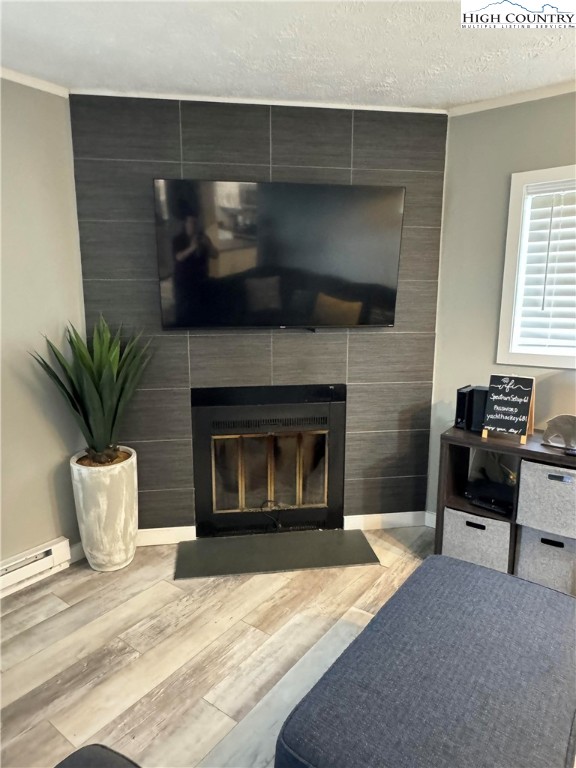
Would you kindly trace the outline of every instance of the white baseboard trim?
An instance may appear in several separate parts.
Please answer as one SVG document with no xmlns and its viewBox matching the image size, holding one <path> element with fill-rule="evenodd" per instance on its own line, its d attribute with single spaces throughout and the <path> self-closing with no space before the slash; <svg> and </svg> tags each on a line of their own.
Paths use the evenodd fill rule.
<svg viewBox="0 0 576 768">
<path fill-rule="evenodd" d="M 148 529 L 139 529 L 137 537 L 137 546 L 147 546 L 165 544 L 172 544 L 196 539 L 196 526 L 179 526 L 177 527 L 154 528 Z"/>
<path fill-rule="evenodd" d="M 50 576 L 69 567 L 70 563 L 66 562 L 54 566 L 48 570 L 42 572 L 22 580 L 5 588 L 0 589 L 0 600 L 8 596 Z"/>
<path fill-rule="evenodd" d="M 81 541 L 71 545 L 70 547 L 71 563 L 77 562 L 85 558 L 83 547 Z"/>
<path fill-rule="evenodd" d="M 359 529 L 363 530 L 418 526 L 425 525 L 425 517 L 426 513 L 423 511 L 416 511 L 412 512 L 406 512 L 383 514 L 357 515 L 344 516 L 344 530 L 350 530 Z"/>
<path fill-rule="evenodd" d="M 425 520 L 424 524 L 428 527 L 435 528 L 436 526 L 436 513 L 427 511 L 423 514 L 425 514 Z"/>
<path fill-rule="evenodd" d="M 137 535 L 137 547 L 167 544 L 172 544 L 196 539 L 196 526 L 179 526 L 173 527 L 139 529 Z M 77 562 L 85 558 L 85 556 L 81 542 L 78 542 L 70 547 L 72 563 Z"/>
<path fill-rule="evenodd" d="M 23 552 L 0 563 L 0 597 L 4 597 L 68 567 L 71 561 L 69 540 L 63 536 L 56 539 Z"/>
<path fill-rule="evenodd" d="M 399 527 L 422 526 L 435 527 L 435 513 L 420 511 L 398 513 L 344 516 L 344 530 L 363 530 L 392 528 Z M 137 547 L 178 543 L 196 539 L 196 526 L 178 526 L 161 528 L 139 529 L 137 536 Z M 81 543 L 75 543 L 70 548 L 70 562 L 77 562 L 85 557 Z"/>
</svg>

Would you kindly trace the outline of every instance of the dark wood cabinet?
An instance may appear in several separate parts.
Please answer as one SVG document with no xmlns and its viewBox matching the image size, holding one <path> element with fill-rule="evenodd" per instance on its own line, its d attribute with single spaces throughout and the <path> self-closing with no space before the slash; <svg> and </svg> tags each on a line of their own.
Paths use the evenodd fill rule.
<svg viewBox="0 0 576 768">
<path fill-rule="evenodd" d="M 487 530 L 486 541 L 490 541 L 490 529 L 497 528 L 500 536 L 505 536 L 508 549 L 508 573 L 514 573 L 518 527 L 516 523 L 519 490 L 522 480 L 522 471 L 520 470 L 514 492 L 513 507 L 510 515 L 475 505 L 465 495 L 471 461 L 471 455 L 474 450 L 482 450 L 517 457 L 521 460 L 572 470 L 576 469 L 576 457 L 567 456 L 562 448 L 542 445 L 542 431 L 529 436 L 525 445 L 520 444 L 519 439 L 508 436 L 491 436 L 484 438 L 479 434 L 452 427 L 441 435 L 441 446 L 435 548 L 436 553 L 454 554 L 454 542 L 450 541 L 450 546 L 444 547 L 445 523 L 445 510 L 451 510 L 450 521 L 461 520 L 462 525 L 470 526 L 470 534 L 475 535 L 474 529 Z M 482 555 L 480 545 L 477 563 L 483 564 Z M 496 521 L 509 527 L 492 525 L 487 521 Z M 565 514 L 571 514 L 569 509 Z M 468 559 L 464 554 L 462 559 Z"/>
</svg>

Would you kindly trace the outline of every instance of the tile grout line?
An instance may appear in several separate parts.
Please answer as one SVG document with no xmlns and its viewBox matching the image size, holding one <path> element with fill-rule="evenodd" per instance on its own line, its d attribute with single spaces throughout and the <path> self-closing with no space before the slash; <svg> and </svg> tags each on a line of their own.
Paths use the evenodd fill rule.
<svg viewBox="0 0 576 768">
<path fill-rule="evenodd" d="M 235 725 L 234 727 L 239 724 L 240 720 L 237 720 L 218 706 L 212 702 L 208 701 L 203 695 L 200 699 L 204 702 L 209 706 L 215 709 L 226 717 L 230 719 Z M 206 754 L 201 758 L 201 762 L 205 759 L 210 752 L 211 752 L 232 732 L 233 728 L 229 732 L 222 737 L 219 741 L 214 744 Z"/>
<path fill-rule="evenodd" d="M 81 156 L 75 156 L 74 161 L 103 162 L 118 162 L 131 163 L 154 164 L 160 164 L 162 163 L 172 165 L 180 164 L 178 160 L 155 159 L 147 158 L 125 158 L 103 157 Z"/>
<path fill-rule="evenodd" d="M 140 489 L 138 494 L 147 493 L 153 493 L 181 491 L 193 491 L 196 489 L 192 486 L 186 486 L 182 487 L 178 486 L 179 487 L 170 488 L 148 489 Z M 179 525 L 174 527 L 180 527 Z M 146 528 L 141 530 L 147 530 Z"/>
<path fill-rule="evenodd" d="M 259 627 L 252 624 L 247 620 L 247 616 L 249 616 L 252 611 L 250 611 L 247 615 L 241 618 L 238 623 L 243 624 L 264 634 L 267 638 L 262 642 L 266 642 L 267 639 L 272 637 L 276 633 L 271 633 L 264 630 Z"/>
<path fill-rule="evenodd" d="M 78 223 L 123 223 L 146 224 L 150 224 L 150 219 L 128 219 L 124 218 L 120 219 L 112 219 L 88 218 L 78 216 Z"/>
<path fill-rule="evenodd" d="M 69 602 L 55 593 L 56 592 L 50 592 L 46 594 L 52 595 L 62 602 L 68 607 L 73 607 L 71 606 L 75 604 Z M 3 618 L 11 612 L 8 612 L 8 614 L 4 614 L 2 618 Z"/>
<path fill-rule="evenodd" d="M 54 724 L 50 719 L 46 718 L 43 722 L 46 722 L 53 727 L 55 731 L 69 744 L 73 751 L 76 751 L 77 747 L 75 747 L 72 743 Z M 26 730 L 21 734 L 18 735 L 22 736 L 26 734 Z M 14 739 L 10 740 L 14 742 Z"/>
<path fill-rule="evenodd" d="M 137 654 L 137 658 L 142 657 L 142 652 L 140 651 L 133 645 L 130 642 L 119 635 L 116 638 L 126 645 Z M 183 596 L 188 593 L 181 589 Z M 179 597 L 174 600 L 179 600 L 183 598 Z M 120 634 L 127 634 L 127 632 L 123 632 Z M 131 627 L 127 631 L 133 628 Z M 175 587 L 179 589 L 179 587 Z M 161 580 L 164 581 L 166 580 Z M 172 585 L 175 586 L 177 585 Z"/>
<path fill-rule="evenodd" d="M 412 380 L 410 381 L 377 381 L 367 382 L 357 381 L 347 382 L 350 384 L 360 386 L 385 385 L 397 385 L 424 384 L 431 384 L 434 382 L 431 380 Z"/>
<path fill-rule="evenodd" d="M 158 283 L 158 278 L 83 278 L 83 282 L 143 282 Z"/>
<path fill-rule="evenodd" d="M 424 478 L 428 476 L 425 474 L 417 474 L 413 475 L 399 475 L 385 476 L 347 477 L 344 482 L 355 481 L 385 480 L 398 479 L 403 479 Z"/>
<path fill-rule="evenodd" d="M 184 178 L 183 157 L 183 151 L 182 130 L 181 101 L 180 99 L 178 102 L 179 126 L 179 133 L 180 155 L 180 174 L 182 180 Z"/>
<path fill-rule="evenodd" d="M 187 348 L 188 370 L 188 389 L 191 389 L 191 367 L 190 344 L 190 332 L 188 331 L 186 332 L 187 344 Z"/>
<path fill-rule="evenodd" d="M 274 358 L 273 354 L 274 338 L 274 333 L 271 328 L 270 335 L 270 356 L 271 372 L 270 374 L 271 386 L 274 385 Z"/>
<path fill-rule="evenodd" d="M 349 353 L 350 335 L 350 331 L 351 330 L 347 329 L 346 352 L 346 384 L 350 383 L 349 382 Z"/>
<path fill-rule="evenodd" d="M 169 580 L 170 577 L 166 577 L 157 582 L 158 585 L 162 582 L 170 586 L 170 587 L 178 589 L 182 594 L 181 596 L 174 596 L 173 600 L 166 603 L 166 607 L 173 603 L 178 602 L 185 596 L 190 594 L 190 591 L 183 586 L 174 583 L 174 579 Z M 141 656 L 142 652 L 135 649 Z M 124 643 L 128 641 L 123 640 Z M 145 530 L 144 528 L 140 530 Z M 162 610 L 162 608 L 159 609 Z"/>
<path fill-rule="evenodd" d="M 244 163 L 204 161 L 200 162 L 192 161 L 164 160 L 160 160 L 141 158 L 119 158 L 75 157 L 76 161 L 101 162 L 110 162 L 143 163 L 176 165 L 179 164 L 195 166 L 217 166 L 226 165 L 236 167 L 252 167 L 265 168 L 271 166 L 272 152 L 270 152 L 270 162 L 264 163 Z M 399 173 L 430 174 L 438 176 L 443 176 L 444 171 L 438 171 L 407 168 L 393 168 L 363 167 L 354 169 L 360 171 L 376 172 Z M 300 165 L 276 164 L 276 168 L 314 169 L 323 170 L 350 170 L 348 166 Z"/>
<path fill-rule="evenodd" d="M 346 435 L 378 434 L 395 433 L 399 432 L 404 433 L 409 433 L 418 432 L 429 433 L 431 429 L 427 428 L 420 428 L 416 429 L 392 430 L 350 430 L 346 432 Z"/>
<path fill-rule="evenodd" d="M 270 104 L 269 109 L 269 181 L 272 182 L 272 158 L 273 154 L 272 143 L 272 107 Z"/>
<path fill-rule="evenodd" d="M 192 438 L 162 438 L 142 440 L 129 440 L 130 443 L 138 443 L 136 444 L 145 443 L 170 442 L 183 442 L 190 443 Z"/>
<path fill-rule="evenodd" d="M 352 110 L 351 119 L 351 148 L 350 171 L 350 184 L 354 183 L 353 182 L 353 172 L 354 150 L 354 126 L 355 112 L 356 111 Z"/>
</svg>

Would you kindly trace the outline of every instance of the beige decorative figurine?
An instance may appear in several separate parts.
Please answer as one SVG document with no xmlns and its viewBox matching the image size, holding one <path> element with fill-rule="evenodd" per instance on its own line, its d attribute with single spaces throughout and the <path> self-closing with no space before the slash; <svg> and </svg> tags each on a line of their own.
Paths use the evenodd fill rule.
<svg viewBox="0 0 576 768">
<path fill-rule="evenodd" d="M 552 445 L 556 447 L 576 448 L 576 416 L 565 414 L 556 416 L 547 421 L 547 427 L 544 433 L 542 441 L 545 444 Z"/>
</svg>

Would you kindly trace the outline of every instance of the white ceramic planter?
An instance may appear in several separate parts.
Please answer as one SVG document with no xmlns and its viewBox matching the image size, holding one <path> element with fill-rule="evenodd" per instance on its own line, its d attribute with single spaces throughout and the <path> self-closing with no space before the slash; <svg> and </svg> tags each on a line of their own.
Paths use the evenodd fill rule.
<svg viewBox="0 0 576 768">
<path fill-rule="evenodd" d="M 74 496 L 78 521 L 83 548 L 89 564 L 93 569 L 101 571 L 111 571 L 120 569 L 128 565 L 134 557 L 136 548 L 138 505 L 136 452 L 127 446 L 120 446 L 121 450 L 130 453 L 130 458 L 121 463 L 99 467 L 88 467 L 77 463 L 78 459 L 85 455 L 85 451 L 75 454 L 70 460 Z"/>
</svg>

